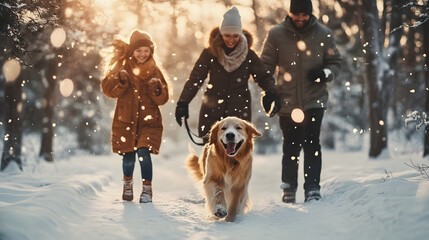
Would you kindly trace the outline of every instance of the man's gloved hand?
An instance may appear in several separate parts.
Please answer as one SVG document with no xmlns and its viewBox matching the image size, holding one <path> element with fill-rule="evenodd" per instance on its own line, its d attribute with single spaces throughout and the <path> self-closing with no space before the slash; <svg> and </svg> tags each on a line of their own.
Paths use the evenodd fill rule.
<svg viewBox="0 0 429 240">
<path fill-rule="evenodd" d="M 180 127 L 181 125 L 182 127 L 182 117 L 186 118 L 185 119 L 189 118 L 188 104 L 184 102 L 178 102 L 176 108 L 175 114 L 176 120 Z"/>
<path fill-rule="evenodd" d="M 126 82 L 130 82 L 130 77 L 127 71 L 125 70 L 121 70 L 119 73 L 119 80 L 121 84 L 125 84 Z"/>
<path fill-rule="evenodd" d="M 280 98 L 276 93 L 269 91 L 267 91 L 263 97 L 262 99 L 262 103 L 264 110 L 268 115 L 269 113 L 269 117 L 272 117 L 280 110 L 281 106 L 281 102 Z M 274 107 L 271 109 L 273 103 L 274 101 Z"/>
<path fill-rule="evenodd" d="M 316 82 L 316 83 L 327 82 L 327 81 L 331 74 L 331 70 L 330 70 L 326 68 L 324 69 L 315 69 L 309 70 L 307 77 L 309 81 Z"/>
</svg>

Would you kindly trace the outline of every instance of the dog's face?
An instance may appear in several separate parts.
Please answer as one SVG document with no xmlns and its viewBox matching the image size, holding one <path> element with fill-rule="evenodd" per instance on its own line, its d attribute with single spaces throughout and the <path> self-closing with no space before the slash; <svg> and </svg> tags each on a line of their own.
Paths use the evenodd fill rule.
<svg viewBox="0 0 429 240">
<path fill-rule="evenodd" d="M 252 144 L 253 139 L 254 135 L 261 136 L 261 134 L 248 122 L 243 120 L 236 117 L 228 117 L 216 123 L 212 128 L 210 134 L 210 144 L 214 143 L 222 145 L 226 155 L 230 157 L 235 157 L 242 147 L 247 144 Z"/>
</svg>

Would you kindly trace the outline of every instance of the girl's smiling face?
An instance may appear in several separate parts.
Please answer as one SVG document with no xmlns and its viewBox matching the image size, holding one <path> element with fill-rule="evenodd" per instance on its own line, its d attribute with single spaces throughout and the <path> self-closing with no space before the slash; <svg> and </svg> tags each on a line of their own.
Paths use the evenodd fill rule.
<svg viewBox="0 0 429 240">
<path fill-rule="evenodd" d="M 151 55 L 151 50 L 150 48 L 146 46 L 143 46 L 138 48 L 133 51 L 133 56 L 136 61 L 141 64 L 147 61 L 148 59 Z"/>
<path fill-rule="evenodd" d="M 222 37 L 225 44 L 228 48 L 234 48 L 234 47 L 238 42 L 240 39 L 240 38 L 239 34 L 230 34 L 224 33 L 226 34 L 222 34 Z"/>
</svg>

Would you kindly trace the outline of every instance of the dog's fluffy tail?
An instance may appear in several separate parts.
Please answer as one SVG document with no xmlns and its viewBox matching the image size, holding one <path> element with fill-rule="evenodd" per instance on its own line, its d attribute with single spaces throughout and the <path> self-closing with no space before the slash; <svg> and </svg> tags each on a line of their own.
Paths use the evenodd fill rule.
<svg viewBox="0 0 429 240">
<path fill-rule="evenodd" d="M 203 175 L 201 171 L 199 163 L 199 159 L 195 152 L 191 149 L 191 152 L 186 161 L 187 167 L 190 171 L 193 176 L 198 180 L 202 180 L 203 179 Z"/>
</svg>

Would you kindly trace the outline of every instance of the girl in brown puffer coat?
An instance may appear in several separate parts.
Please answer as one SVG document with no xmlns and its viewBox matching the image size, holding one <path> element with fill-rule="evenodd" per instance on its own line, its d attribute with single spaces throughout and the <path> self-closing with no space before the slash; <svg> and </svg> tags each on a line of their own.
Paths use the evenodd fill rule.
<svg viewBox="0 0 429 240">
<path fill-rule="evenodd" d="M 158 154 L 161 142 L 163 128 L 161 114 L 159 106 L 165 104 L 168 100 L 169 96 L 167 83 L 161 71 L 157 66 L 153 57 L 154 51 L 154 45 L 150 37 L 147 33 L 136 30 L 132 33 L 129 44 L 119 40 L 113 41 L 114 54 L 110 62 L 106 76 L 101 83 L 101 87 L 104 94 L 108 97 L 117 99 L 112 125 L 111 141 L 112 147 L 112 151 L 123 156 L 123 169 L 124 179 L 123 200 L 131 201 L 133 197 L 132 181 L 136 155 L 137 153 L 140 165 L 143 184 L 143 189 L 140 198 L 140 203 L 152 202 L 152 189 L 151 185 L 152 177 L 152 163 L 150 154 Z"/>
</svg>

